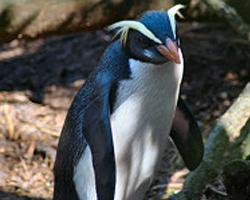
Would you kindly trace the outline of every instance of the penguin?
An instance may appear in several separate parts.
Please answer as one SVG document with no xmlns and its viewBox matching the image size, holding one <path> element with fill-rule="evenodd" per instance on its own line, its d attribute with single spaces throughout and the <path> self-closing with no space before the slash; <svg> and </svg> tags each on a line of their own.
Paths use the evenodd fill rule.
<svg viewBox="0 0 250 200">
<path fill-rule="evenodd" d="M 127 20 L 114 23 L 108 29 L 116 31 L 121 40 L 114 40 L 105 51 L 96 68 L 76 95 L 68 111 L 59 141 L 54 169 L 55 182 L 54 187 L 54 200 L 142 200 L 152 181 L 159 166 L 165 150 L 168 146 L 169 137 L 174 142 L 188 168 L 193 171 L 203 159 L 203 144 L 201 134 L 194 118 L 184 101 L 178 96 L 184 68 L 184 61 L 177 30 L 175 16 L 183 6 L 178 4 L 166 11 L 149 11 L 145 13 L 137 20 Z"/>
</svg>

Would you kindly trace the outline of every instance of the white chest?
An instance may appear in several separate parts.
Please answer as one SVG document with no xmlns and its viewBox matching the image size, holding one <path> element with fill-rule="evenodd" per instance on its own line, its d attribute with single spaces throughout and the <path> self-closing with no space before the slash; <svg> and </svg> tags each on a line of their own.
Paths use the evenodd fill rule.
<svg viewBox="0 0 250 200">
<path fill-rule="evenodd" d="M 115 199 L 140 199 L 150 183 L 162 153 L 166 147 L 168 135 L 170 130 L 177 100 L 181 80 L 183 71 L 183 64 L 178 65 L 171 63 L 163 65 L 157 66 L 132 60 L 130 60 L 132 78 L 121 83 L 118 89 L 117 102 L 115 105 L 115 111 L 111 117 L 111 124 L 113 135 L 113 139 L 116 158 L 117 172 L 117 179 Z"/>
<path fill-rule="evenodd" d="M 111 116 L 111 123 L 114 140 L 114 143 L 121 142 L 117 147 L 117 153 L 123 145 L 128 144 L 127 141 L 132 137 L 133 141 L 135 136 L 141 136 L 144 134 L 143 129 L 149 130 L 153 128 L 158 130 L 162 128 L 166 129 L 166 124 L 171 123 L 177 100 L 178 92 L 183 70 L 182 65 L 178 65 L 171 63 L 158 66 L 133 60 L 130 60 L 131 76 L 133 78 L 121 82 L 118 89 L 116 101 L 114 108 L 115 112 Z M 116 154 L 120 156 L 120 153 Z"/>
</svg>

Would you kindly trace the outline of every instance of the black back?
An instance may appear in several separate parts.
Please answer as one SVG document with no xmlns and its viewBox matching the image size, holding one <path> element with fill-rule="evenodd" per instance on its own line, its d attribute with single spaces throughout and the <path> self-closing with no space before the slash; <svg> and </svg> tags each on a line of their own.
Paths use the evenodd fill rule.
<svg viewBox="0 0 250 200">
<path fill-rule="evenodd" d="M 88 143 L 92 153 L 96 180 L 96 184 L 98 200 L 102 200 L 113 199 L 115 184 L 115 163 L 112 138 L 109 118 L 110 112 L 110 96 L 115 99 L 115 91 L 111 92 L 113 87 L 117 85 L 120 79 L 121 80 L 129 78 L 128 58 L 122 48 L 119 42 L 114 42 L 106 50 L 98 66 L 78 93 L 74 99 L 68 112 L 59 142 L 54 170 L 55 177 L 54 200 L 78 200 L 77 194 L 73 180 L 74 172 L 74 168 L 78 163 Z"/>
</svg>

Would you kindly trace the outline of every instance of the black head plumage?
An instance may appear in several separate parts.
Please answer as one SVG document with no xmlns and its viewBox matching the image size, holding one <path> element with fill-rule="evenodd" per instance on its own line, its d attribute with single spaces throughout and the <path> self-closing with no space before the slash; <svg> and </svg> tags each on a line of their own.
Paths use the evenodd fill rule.
<svg viewBox="0 0 250 200">
<path fill-rule="evenodd" d="M 145 62 L 156 64 L 162 64 L 167 62 L 171 62 L 180 63 L 179 47 L 179 43 L 176 31 L 176 27 L 175 14 L 178 13 L 178 7 L 177 9 L 171 11 L 175 12 L 155 11 L 151 11 L 147 12 L 138 19 L 138 21 L 122 21 L 111 25 L 111 29 L 121 28 L 117 31 L 121 34 L 120 38 L 127 52 L 129 57 L 140 61 Z"/>
<path fill-rule="evenodd" d="M 164 45 L 166 37 L 168 37 L 173 40 L 175 40 L 174 31 L 171 25 L 170 19 L 168 13 L 164 11 L 148 11 L 138 20 L 142 23 L 158 37 L 162 42 Z"/>
</svg>

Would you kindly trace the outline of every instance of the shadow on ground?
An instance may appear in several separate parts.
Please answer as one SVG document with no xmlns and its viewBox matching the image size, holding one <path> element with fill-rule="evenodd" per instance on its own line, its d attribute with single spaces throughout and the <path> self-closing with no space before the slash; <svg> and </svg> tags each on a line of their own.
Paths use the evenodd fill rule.
<svg viewBox="0 0 250 200">
<path fill-rule="evenodd" d="M 35 198 L 24 196 L 18 196 L 17 194 L 1 191 L 0 192 L 0 199 L 3 200 L 44 200 L 46 199 L 39 198 Z"/>
<path fill-rule="evenodd" d="M 102 32 L 90 32 L 92 33 L 75 34 L 59 37 L 53 37 L 46 40 L 37 40 L 29 42 L 21 41 L 16 40 L 9 44 L 7 44 L 0 49 L 0 90 L 4 91 L 21 90 L 26 90 L 30 91 L 31 100 L 41 103 L 43 99 L 44 90 L 47 86 L 54 85 L 59 85 L 68 86 L 78 79 L 85 79 L 96 64 L 100 56 L 110 41 L 110 37 Z"/>
</svg>

